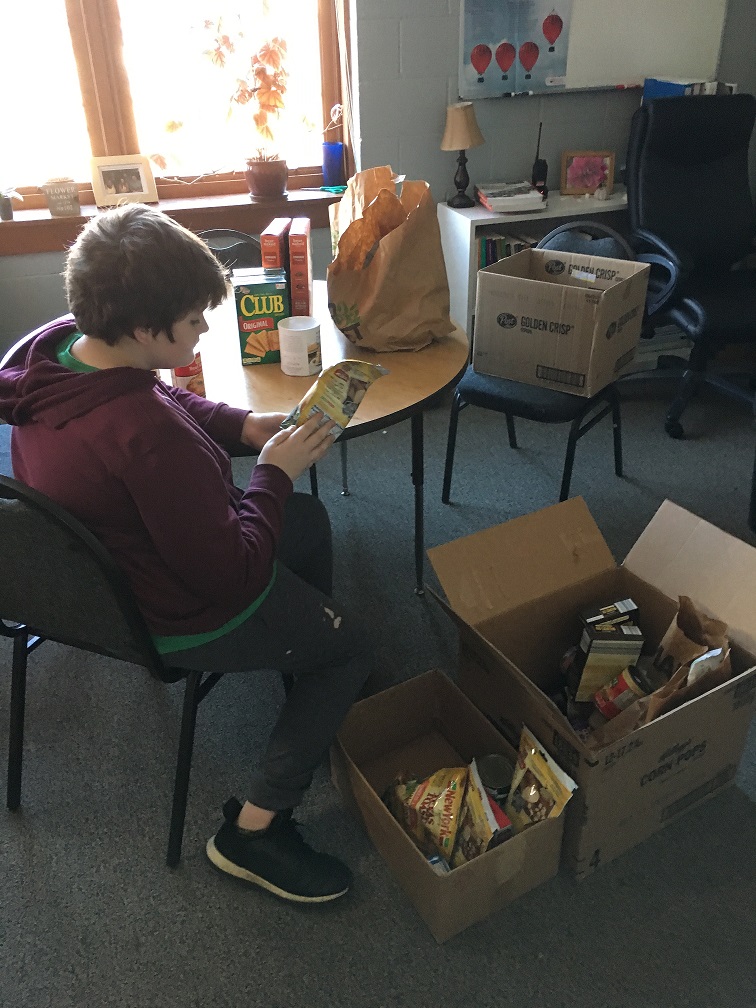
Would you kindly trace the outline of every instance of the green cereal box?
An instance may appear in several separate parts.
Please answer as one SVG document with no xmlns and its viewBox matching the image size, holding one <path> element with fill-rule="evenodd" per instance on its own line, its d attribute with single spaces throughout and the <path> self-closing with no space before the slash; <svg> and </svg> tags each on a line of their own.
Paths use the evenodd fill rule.
<svg viewBox="0 0 756 1008">
<path fill-rule="evenodd" d="M 278 322 L 290 315 L 290 301 L 288 283 L 283 271 L 258 269 L 234 270 L 231 274 L 235 297 L 242 364 L 249 365 L 280 362 Z"/>
</svg>

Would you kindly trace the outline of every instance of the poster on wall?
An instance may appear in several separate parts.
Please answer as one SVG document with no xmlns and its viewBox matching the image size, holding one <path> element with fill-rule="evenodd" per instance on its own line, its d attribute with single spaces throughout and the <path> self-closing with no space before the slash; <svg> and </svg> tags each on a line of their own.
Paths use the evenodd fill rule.
<svg viewBox="0 0 756 1008">
<path fill-rule="evenodd" d="M 573 0 L 461 0 L 461 39 L 459 81 L 459 98 L 470 100 L 516 93 L 540 93 L 565 89 L 569 35 Z"/>
</svg>

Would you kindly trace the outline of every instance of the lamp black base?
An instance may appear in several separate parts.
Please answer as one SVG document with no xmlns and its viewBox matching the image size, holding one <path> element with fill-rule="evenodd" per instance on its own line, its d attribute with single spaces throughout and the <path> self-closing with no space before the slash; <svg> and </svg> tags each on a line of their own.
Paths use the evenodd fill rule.
<svg viewBox="0 0 756 1008">
<path fill-rule="evenodd" d="M 467 159 L 464 150 L 460 150 L 457 161 L 457 169 L 454 178 L 454 184 L 457 191 L 455 195 L 447 201 L 447 205 L 453 208 L 470 208 L 475 205 L 474 201 L 467 195 L 466 190 L 470 183 L 469 175 L 466 168 Z"/>
<path fill-rule="evenodd" d="M 447 206 L 454 208 L 470 208 L 476 205 L 474 201 L 466 192 L 459 192 L 447 201 Z"/>
</svg>

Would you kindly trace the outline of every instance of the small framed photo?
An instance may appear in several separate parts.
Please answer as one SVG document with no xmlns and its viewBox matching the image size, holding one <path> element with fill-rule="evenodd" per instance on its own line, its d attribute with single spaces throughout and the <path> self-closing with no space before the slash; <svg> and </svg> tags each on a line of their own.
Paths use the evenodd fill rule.
<svg viewBox="0 0 756 1008">
<path fill-rule="evenodd" d="M 137 154 L 91 158 L 93 192 L 97 206 L 113 206 L 131 202 L 158 203 L 158 196 L 156 186 L 148 158 Z"/>
<path fill-rule="evenodd" d="M 613 190 L 615 154 L 610 151 L 564 151 L 562 154 L 560 191 L 562 195 L 578 195 L 594 193 L 602 185 L 607 195 Z"/>
</svg>

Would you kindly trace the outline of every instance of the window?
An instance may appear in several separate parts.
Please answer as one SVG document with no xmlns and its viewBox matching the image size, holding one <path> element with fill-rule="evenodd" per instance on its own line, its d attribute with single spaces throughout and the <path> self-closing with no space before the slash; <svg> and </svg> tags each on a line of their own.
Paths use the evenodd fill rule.
<svg viewBox="0 0 756 1008">
<path fill-rule="evenodd" d="M 91 180 L 89 157 L 141 153 L 151 158 L 161 198 L 191 194 L 203 195 L 245 191 L 243 164 L 261 145 L 253 121 L 257 103 L 249 96 L 257 81 L 247 73 L 254 53 L 277 37 L 286 40 L 284 110 L 273 122 L 273 137 L 266 146 L 286 159 L 291 173 L 290 186 L 319 184 L 320 144 L 332 105 L 340 101 L 338 54 L 333 0 L 215 0 L 60 0 L 42 0 L 14 8 L 14 36 L 34 40 L 34 48 L 8 47 L 0 64 L 0 84 L 4 94 L 24 95 L 6 127 L 0 183 L 32 191 L 47 178 L 70 176 L 85 184 Z M 23 205 L 35 206 L 33 194 Z M 327 138 L 342 139 L 332 129 Z M 15 141 L 8 144 L 8 125 Z"/>
</svg>

